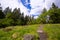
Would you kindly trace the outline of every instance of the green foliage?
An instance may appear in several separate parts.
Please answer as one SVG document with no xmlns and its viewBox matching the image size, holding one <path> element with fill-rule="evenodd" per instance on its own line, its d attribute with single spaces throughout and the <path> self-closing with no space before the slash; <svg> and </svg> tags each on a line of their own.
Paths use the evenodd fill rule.
<svg viewBox="0 0 60 40">
<path fill-rule="evenodd" d="M 38 35 L 36 31 L 37 31 L 37 30 L 40 25 L 41 24 L 37 24 L 35 25 L 22 26 L 16 26 L 12 27 L 12 26 L 4 28 L 5 29 L 0 29 L 0 40 L 23 40 L 24 36 L 24 35 L 29 34 L 34 35 L 35 38 L 36 36 L 35 40 L 39 39 L 38 38 Z M 17 36 L 17 38 L 12 37 L 12 35 Z M 13 29 L 9 31 L 8 30 L 8 29 Z"/>
<path fill-rule="evenodd" d="M 3 10 L 0 10 L 0 19 L 1 19 L 5 18 L 5 14 L 1 11 Z"/>
<path fill-rule="evenodd" d="M 48 39 L 46 40 L 60 40 L 60 30 L 59 32 L 60 28 L 60 24 L 45 24 L 43 29 L 46 33 L 47 31 L 48 37 Z"/>
<path fill-rule="evenodd" d="M 38 23 L 46 23 L 47 15 L 48 15 L 46 9 L 44 7 L 42 14 L 39 15 L 37 19 Z"/>
<path fill-rule="evenodd" d="M 0 27 L 10 26 L 11 25 L 12 27 L 13 23 L 13 19 L 9 19 L 5 18 L 7 19 L 0 19 Z"/>
<path fill-rule="evenodd" d="M 25 14 L 20 12 L 20 8 L 17 9 L 16 7 L 12 12 L 11 10 L 8 6 L 2 13 L 2 10 L 0 10 L 0 22 L 1 20 L 0 25 L 2 27 L 10 26 L 23 25 L 36 24 L 44 23 L 42 24 L 49 23 L 60 23 L 60 8 L 58 8 L 53 2 L 52 6 L 48 11 L 44 8 L 42 12 L 43 13 L 39 15 L 37 19 L 33 19 L 35 18 L 31 16 L 25 16 L 23 15 Z M 56 20 L 57 20 L 57 21 L 56 22 Z"/>
<path fill-rule="evenodd" d="M 8 7 L 3 11 L 5 15 L 9 12 L 10 13 L 11 13 L 11 9 Z"/>
<path fill-rule="evenodd" d="M 43 14 L 48 11 L 45 9 L 47 8 L 44 8 L 42 12 Z"/>
<path fill-rule="evenodd" d="M 11 10 L 8 6 L 2 13 L 2 10 L 0 10 L 0 16 L 1 14 L 0 18 L 0 22 L 1 20 L 0 25 L 2 27 L 12 26 L 21 25 L 26 25 L 33 24 L 33 20 L 35 19 L 31 19 L 33 18 L 29 16 L 25 16 L 23 15 L 25 14 L 20 12 L 20 8 L 17 9 L 16 7 L 12 12 Z M 3 18 L 3 19 L 2 20 L 2 18 Z"/>
<path fill-rule="evenodd" d="M 54 4 L 53 2 L 52 7 L 48 12 L 50 17 L 49 23 L 60 23 L 60 20 L 59 22 L 60 18 L 60 8 L 58 8 L 58 7 L 54 5 Z M 56 22 L 56 20 L 57 20 L 57 21 Z"/>
<path fill-rule="evenodd" d="M 46 10 L 44 7 L 42 14 L 40 14 L 37 20 L 38 21 L 40 22 L 38 23 L 60 23 L 60 8 L 59 8 L 53 3 L 51 8 L 47 11 Z"/>
</svg>

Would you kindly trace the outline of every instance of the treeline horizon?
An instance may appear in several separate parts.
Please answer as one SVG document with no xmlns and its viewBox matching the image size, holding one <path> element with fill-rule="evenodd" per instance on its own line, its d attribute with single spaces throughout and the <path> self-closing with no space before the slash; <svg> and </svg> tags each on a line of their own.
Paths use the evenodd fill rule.
<svg viewBox="0 0 60 40">
<path fill-rule="evenodd" d="M 39 23 L 47 24 L 45 23 L 52 24 L 60 24 L 60 8 L 53 3 L 52 4 L 52 5 L 48 11 L 47 12 L 46 8 L 44 8 L 41 15 L 40 14 L 37 20 L 39 21 Z"/>
<path fill-rule="evenodd" d="M 16 8 L 12 11 L 8 6 L 6 9 L 2 11 L 1 9 L 0 12 L 0 27 L 4 27 L 11 26 L 24 25 L 34 24 L 33 20 L 36 20 L 32 17 L 34 16 L 30 16 L 28 15 L 24 16 L 24 13 L 21 13 L 20 8 Z M 2 7 L 1 6 L 1 8 L 2 8 Z"/>
<path fill-rule="evenodd" d="M 8 7 L 4 10 L 2 11 L 1 9 L 0 11 L 0 27 L 15 26 L 20 25 L 24 25 L 37 24 L 55 24 L 60 23 L 60 8 L 57 7 L 59 6 L 57 6 L 53 3 L 52 2 L 52 6 L 47 12 L 47 9 L 45 7 L 42 12 L 38 17 L 37 19 L 33 19 L 35 18 L 33 16 L 29 16 L 29 15 L 24 16 L 24 13 L 21 13 L 20 8 L 17 9 L 16 7 L 13 11 Z M 2 7 L 1 6 L 1 8 L 2 8 Z"/>
</svg>

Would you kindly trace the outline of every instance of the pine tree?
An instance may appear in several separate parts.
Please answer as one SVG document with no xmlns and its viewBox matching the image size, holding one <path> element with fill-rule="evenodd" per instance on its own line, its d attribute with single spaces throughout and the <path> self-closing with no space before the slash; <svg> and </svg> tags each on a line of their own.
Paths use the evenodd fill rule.
<svg viewBox="0 0 60 40">
<path fill-rule="evenodd" d="M 60 11 L 59 13 L 60 9 L 59 11 L 60 8 L 59 8 L 53 3 L 51 8 L 48 12 L 50 17 L 49 20 L 50 23 L 60 23 L 59 19 L 60 21 Z"/>
<path fill-rule="evenodd" d="M 5 16 L 6 15 L 2 12 L 2 8 L 0 3 L 0 19 L 4 18 Z"/>
</svg>

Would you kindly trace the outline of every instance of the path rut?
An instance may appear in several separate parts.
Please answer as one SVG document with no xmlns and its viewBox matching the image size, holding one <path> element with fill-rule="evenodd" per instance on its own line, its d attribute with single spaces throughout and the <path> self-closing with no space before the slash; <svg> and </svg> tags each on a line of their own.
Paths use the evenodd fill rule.
<svg viewBox="0 0 60 40">
<path fill-rule="evenodd" d="M 39 35 L 39 40 L 47 40 L 47 34 L 46 31 L 45 33 L 43 29 L 44 25 L 41 25 L 37 31 Z"/>
</svg>

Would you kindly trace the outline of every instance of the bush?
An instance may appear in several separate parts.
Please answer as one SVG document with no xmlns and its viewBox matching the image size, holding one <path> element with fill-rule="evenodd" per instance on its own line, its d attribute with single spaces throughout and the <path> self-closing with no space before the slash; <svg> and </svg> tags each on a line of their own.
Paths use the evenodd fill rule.
<svg viewBox="0 0 60 40">
<path fill-rule="evenodd" d="M 0 19 L 1 23 L 0 21 L 0 27 L 3 28 L 4 28 L 8 26 L 12 26 L 14 21 L 11 19 Z"/>
</svg>

